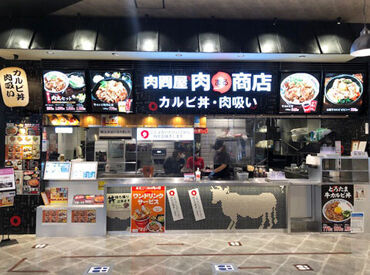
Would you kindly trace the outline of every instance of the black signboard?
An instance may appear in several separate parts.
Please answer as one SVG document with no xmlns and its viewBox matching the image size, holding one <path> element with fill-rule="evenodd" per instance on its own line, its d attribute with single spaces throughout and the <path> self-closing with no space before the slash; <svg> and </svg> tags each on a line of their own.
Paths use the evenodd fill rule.
<svg viewBox="0 0 370 275">
<path fill-rule="evenodd" d="M 44 108 L 48 112 L 86 112 L 86 92 L 85 71 L 44 71 L 43 74 Z"/>
<path fill-rule="evenodd" d="M 187 70 L 175 70 L 155 72 L 151 71 L 142 73 L 138 76 L 138 87 L 136 95 L 137 103 L 137 113 L 144 113 L 189 114 L 220 114 L 218 113 L 238 114 L 273 113 L 273 105 L 270 100 L 274 97 L 274 75 L 270 72 L 240 70 L 234 71 L 221 71 Z"/>
<path fill-rule="evenodd" d="M 362 73 L 345 74 L 331 73 L 326 73 L 325 78 L 323 106 L 323 113 L 356 113 L 360 111 L 363 103 L 364 95 L 365 91 L 364 86 L 364 74 Z"/>
<path fill-rule="evenodd" d="M 351 214 L 354 210 L 353 185 L 323 185 L 321 191 L 322 189 L 322 232 L 350 232 L 351 230 L 350 226 L 351 218 Z"/>
<path fill-rule="evenodd" d="M 318 113 L 320 98 L 321 98 L 320 91 L 320 73 L 281 73 L 280 92 L 280 113 L 297 113 L 314 114 Z"/>
<path fill-rule="evenodd" d="M 133 109 L 132 79 L 131 73 L 126 71 L 90 71 L 91 83 L 91 91 L 92 111 L 97 112 L 102 112 L 125 113 L 131 113 Z"/>
</svg>

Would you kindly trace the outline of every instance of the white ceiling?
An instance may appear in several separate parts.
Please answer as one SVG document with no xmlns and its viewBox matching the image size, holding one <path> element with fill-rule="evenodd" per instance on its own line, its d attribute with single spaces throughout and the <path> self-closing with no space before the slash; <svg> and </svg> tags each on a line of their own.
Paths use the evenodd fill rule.
<svg viewBox="0 0 370 275">
<path fill-rule="evenodd" d="M 83 16 L 131 17 L 136 16 L 142 17 L 148 15 L 151 17 L 174 18 L 209 18 L 213 16 L 217 18 L 238 19 L 272 19 L 276 17 L 280 19 L 295 20 L 336 20 L 337 17 L 342 17 L 344 22 L 362 22 L 362 10 L 363 0 L 163 0 L 165 8 L 162 8 L 162 0 L 82 0 L 82 1 L 60 10 L 54 13 L 56 15 L 75 15 L 79 13 Z M 370 23 L 370 0 L 366 0 L 368 13 L 367 20 Z"/>
</svg>

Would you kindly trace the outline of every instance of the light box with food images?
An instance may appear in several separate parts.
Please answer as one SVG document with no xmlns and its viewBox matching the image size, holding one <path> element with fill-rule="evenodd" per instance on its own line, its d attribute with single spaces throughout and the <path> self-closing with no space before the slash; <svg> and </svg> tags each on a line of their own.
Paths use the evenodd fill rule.
<svg viewBox="0 0 370 275">
<path fill-rule="evenodd" d="M 325 78 L 323 106 L 323 113 L 356 113 L 360 112 L 363 104 L 365 88 L 364 90 L 364 80 L 365 78 L 363 73 L 325 73 Z"/>
<path fill-rule="evenodd" d="M 86 92 L 85 71 L 44 71 L 43 74 L 44 107 L 46 112 L 86 112 Z"/>
<path fill-rule="evenodd" d="M 91 83 L 91 93 L 92 111 L 96 112 L 117 113 L 132 113 L 133 108 L 132 79 L 132 73 L 125 71 L 90 71 Z"/>
<path fill-rule="evenodd" d="M 319 110 L 320 94 L 320 73 L 304 73 L 299 72 L 295 73 L 281 73 L 280 92 L 280 113 L 296 113 L 313 114 L 317 114 Z"/>
</svg>

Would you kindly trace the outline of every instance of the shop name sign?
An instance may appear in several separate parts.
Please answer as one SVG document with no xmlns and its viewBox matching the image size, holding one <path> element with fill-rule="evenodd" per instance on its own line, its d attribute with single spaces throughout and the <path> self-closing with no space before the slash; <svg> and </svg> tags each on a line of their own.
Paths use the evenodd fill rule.
<svg viewBox="0 0 370 275">
<path fill-rule="evenodd" d="M 8 67 L 0 70 L 0 85 L 4 102 L 7 107 L 26 107 L 29 103 L 29 92 L 26 72 L 22 69 L 17 67 Z"/>
<path fill-rule="evenodd" d="M 273 82 L 273 76 L 271 73 L 263 72 L 254 73 L 237 71 L 232 73 L 220 71 L 215 73 L 200 72 L 188 74 L 143 74 L 143 89 L 140 93 L 145 94 L 145 99 L 146 111 L 150 113 L 156 112 L 161 113 L 203 113 L 207 114 L 226 113 L 255 113 L 265 106 L 265 98 L 272 92 Z"/>
<path fill-rule="evenodd" d="M 189 141 L 194 140 L 194 132 L 193 128 L 137 128 L 137 140 L 140 141 Z"/>
</svg>

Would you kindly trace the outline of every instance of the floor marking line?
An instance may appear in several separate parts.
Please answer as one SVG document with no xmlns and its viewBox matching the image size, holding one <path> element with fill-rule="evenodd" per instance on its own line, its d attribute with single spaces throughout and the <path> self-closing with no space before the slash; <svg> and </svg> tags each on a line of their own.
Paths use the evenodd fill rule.
<svg viewBox="0 0 370 275">
<path fill-rule="evenodd" d="M 15 270 L 18 266 L 27 260 L 27 258 L 23 258 L 17 262 L 14 266 L 10 268 L 7 272 L 22 273 L 47 273 L 50 271 L 42 270 Z"/>
<path fill-rule="evenodd" d="M 61 256 L 61 258 L 118 258 L 123 257 L 121 258 L 140 257 L 188 257 L 205 256 L 209 257 L 226 256 L 271 256 L 294 255 L 351 255 L 353 252 L 272 252 L 270 253 L 233 253 L 211 254 L 148 254 L 128 255 L 130 254 L 124 255 L 108 255 L 74 256 Z"/>
<path fill-rule="evenodd" d="M 271 269 L 271 267 L 269 266 L 251 266 L 249 267 L 238 267 L 238 269 L 243 269 L 241 270 L 250 269 Z"/>
<path fill-rule="evenodd" d="M 14 272 L 12 271 L 16 268 L 28 258 L 22 258 L 22 259 L 18 261 L 15 265 L 8 270 L 8 272 Z"/>
<path fill-rule="evenodd" d="M 160 243 L 155 245 L 158 245 L 163 246 L 168 245 L 172 246 L 171 245 L 177 246 L 175 245 L 184 245 L 184 243 Z"/>
</svg>

